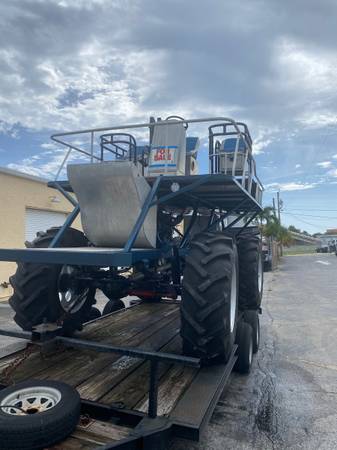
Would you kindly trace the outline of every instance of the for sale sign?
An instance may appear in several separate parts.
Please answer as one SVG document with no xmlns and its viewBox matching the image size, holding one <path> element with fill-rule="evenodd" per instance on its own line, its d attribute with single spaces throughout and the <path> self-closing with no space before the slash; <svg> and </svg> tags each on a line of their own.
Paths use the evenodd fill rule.
<svg viewBox="0 0 337 450">
<path fill-rule="evenodd" d="M 174 172 L 177 170 L 178 146 L 157 146 L 151 148 L 150 159 L 150 163 L 149 165 L 151 172 L 163 173 L 168 172 Z"/>
</svg>

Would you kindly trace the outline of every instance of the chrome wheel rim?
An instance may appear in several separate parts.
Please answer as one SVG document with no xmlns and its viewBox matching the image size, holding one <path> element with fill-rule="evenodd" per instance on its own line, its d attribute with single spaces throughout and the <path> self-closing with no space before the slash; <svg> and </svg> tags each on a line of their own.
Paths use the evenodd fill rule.
<svg viewBox="0 0 337 450">
<path fill-rule="evenodd" d="M 37 386 L 35 387 L 23 388 L 11 393 L 1 401 L 2 411 L 10 415 L 19 415 L 17 416 L 38 414 L 49 410 L 56 406 L 61 401 L 61 392 L 54 388 L 42 386 Z"/>
<path fill-rule="evenodd" d="M 262 291 L 263 275 L 263 266 L 262 259 L 262 255 L 260 252 L 259 256 L 258 265 L 258 289 L 260 295 Z"/>
<path fill-rule="evenodd" d="M 230 331 L 231 333 L 235 330 L 234 329 L 236 318 L 237 298 L 237 277 L 236 266 L 234 263 L 232 270 L 231 284 L 230 303 Z"/>
<path fill-rule="evenodd" d="M 58 290 L 59 301 L 62 308 L 66 313 L 75 313 L 81 309 L 85 302 L 87 298 L 89 292 L 89 288 L 83 288 L 80 283 L 76 281 L 76 276 L 77 268 L 73 266 L 66 265 L 62 267 L 59 277 Z"/>
<path fill-rule="evenodd" d="M 251 339 L 249 347 L 249 366 L 251 366 L 253 357 L 253 343 Z"/>
<path fill-rule="evenodd" d="M 256 345 L 258 349 L 259 346 L 260 336 L 260 332 L 259 325 L 258 323 L 256 330 Z"/>
</svg>

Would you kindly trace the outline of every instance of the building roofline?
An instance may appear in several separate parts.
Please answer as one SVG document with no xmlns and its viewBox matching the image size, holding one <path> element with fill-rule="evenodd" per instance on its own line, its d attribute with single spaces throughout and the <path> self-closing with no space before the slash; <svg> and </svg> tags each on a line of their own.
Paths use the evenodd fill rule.
<svg viewBox="0 0 337 450">
<path fill-rule="evenodd" d="M 46 184 L 47 184 L 48 180 L 37 176 L 31 175 L 26 173 L 11 169 L 3 167 L 0 167 L 0 174 L 2 173 L 6 175 L 9 175 L 17 177 L 22 178 L 41 183 Z"/>
</svg>

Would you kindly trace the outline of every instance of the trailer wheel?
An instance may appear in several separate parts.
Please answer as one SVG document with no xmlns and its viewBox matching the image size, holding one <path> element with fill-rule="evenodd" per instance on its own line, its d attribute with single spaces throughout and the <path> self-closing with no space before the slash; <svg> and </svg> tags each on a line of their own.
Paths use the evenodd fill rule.
<svg viewBox="0 0 337 450">
<path fill-rule="evenodd" d="M 111 313 L 125 308 L 125 306 L 122 300 L 118 299 L 110 299 L 106 304 L 103 310 L 102 315 L 106 315 Z"/>
<path fill-rule="evenodd" d="M 260 327 L 259 314 L 257 310 L 245 310 L 243 314 L 243 320 L 251 326 L 252 330 L 253 348 L 253 352 L 254 354 L 258 352 L 260 341 Z"/>
<path fill-rule="evenodd" d="M 46 380 L 41 381 L 29 380 L 1 390 L 0 395 L 0 450 L 34 450 L 49 447 L 66 438 L 73 432 L 79 420 L 81 404 L 79 395 L 75 389 L 64 383 Z"/>
<path fill-rule="evenodd" d="M 251 326 L 247 323 L 241 320 L 238 324 L 237 331 L 236 342 L 238 346 L 237 353 L 237 360 L 233 369 L 242 374 L 248 374 L 250 371 L 252 362 L 253 354 L 253 341 L 252 330 Z"/>
<path fill-rule="evenodd" d="M 183 278 L 181 316 L 181 334 L 183 341 L 183 352 L 188 355 L 200 357 L 205 364 L 220 361 L 226 362 L 229 358 L 234 344 L 236 332 L 237 308 L 238 268 L 236 246 L 231 238 L 219 233 L 207 233 L 198 234 L 191 243 L 190 249 L 186 258 Z"/>
<path fill-rule="evenodd" d="M 239 306 L 241 310 L 250 309 L 258 309 L 261 305 L 263 290 L 263 266 L 262 243 L 258 235 L 247 234 L 239 238 L 238 243 L 239 265 Z"/>
<path fill-rule="evenodd" d="M 10 279 L 14 292 L 9 302 L 15 313 L 14 320 L 21 328 L 28 331 L 45 320 L 49 322 L 58 322 L 62 325 L 64 334 L 71 334 L 77 329 L 81 329 L 82 325 L 87 319 L 91 307 L 95 302 L 95 289 L 87 286 L 72 286 L 71 278 L 78 268 L 74 266 L 66 266 L 47 264 L 19 263 L 15 274 Z M 88 246 L 88 241 L 82 232 L 70 228 L 66 232 L 60 242 L 60 247 L 84 247 Z M 50 228 L 47 232 L 39 232 L 34 242 L 25 244 L 33 248 L 47 248 L 60 228 Z M 69 279 L 69 287 L 66 286 Z"/>
</svg>

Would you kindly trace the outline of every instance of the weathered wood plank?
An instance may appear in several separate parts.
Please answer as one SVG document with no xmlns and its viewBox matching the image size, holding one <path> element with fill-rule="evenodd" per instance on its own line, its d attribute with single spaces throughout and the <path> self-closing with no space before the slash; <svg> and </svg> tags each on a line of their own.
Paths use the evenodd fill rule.
<svg viewBox="0 0 337 450">
<path fill-rule="evenodd" d="M 35 374 L 52 366 L 61 362 L 67 358 L 68 353 L 70 357 L 72 352 L 71 350 L 62 349 L 52 354 L 47 356 L 40 353 L 40 348 L 36 345 L 36 351 L 33 353 L 14 369 L 11 377 L 12 381 L 16 382 L 35 376 Z M 24 352 L 19 352 L 16 357 L 20 360 L 20 357 L 24 356 Z"/>
<path fill-rule="evenodd" d="M 193 379 L 198 369 L 177 365 L 170 368 L 160 381 L 158 392 L 158 416 L 168 415 Z M 148 396 L 146 396 L 136 405 L 135 409 L 144 412 L 148 412 Z"/>
<path fill-rule="evenodd" d="M 129 436 L 131 430 L 129 428 L 106 422 L 94 420 L 84 427 L 78 426 L 72 436 L 77 437 L 86 441 L 95 442 L 99 444 L 103 444 L 110 441 L 117 441 L 126 437 Z"/>
<path fill-rule="evenodd" d="M 93 450 L 97 448 L 97 444 L 73 437 L 70 437 L 60 443 L 48 448 L 44 449 L 45 450 Z"/>
<path fill-rule="evenodd" d="M 109 363 L 119 357 L 86 350 L 75 350 L 67 349 L 47 357 L 42 357 L 39 353 L 34 353 L 16 369 L 12 379 L 17 382 L 31 377 L 57 379 L 62 380 L 62 375 L 66 378 L 62 381 L 69 382 L 73 385 L 79 384 L 94 373 L 98 372 Z M 136 325 L 130 324 L 126 330 L 124 324 L 115 325 L 118 330 L 111 330 L 111 334 L 106 333 L 103 342 L 118 345 L 129 344 L 129 340 L 136 336 L 150 326 L 177 313 L 177 309 L 171 308 L 165 309 L 166 304 L 163 308 L 157 310 L 156 314 L 147 315 L 140 316 L 136 310 L 133 318 Z M 88 365 L 92 366 L 93 373 L 89 372 L 87 377 L 84 370 Z M 115 334 L 119 330 L 123 330 L 123 333 Z M 81 333 L 78 337 L 82 337 Z"/>
<path fill-rule="evenodd" d="M 77 388 L 82 398 L 90 400 L 96 401 L 110 391 L 113 387 L 131 374 L 138 367 L 144 363 L 142 359 L 127 357 L 119 357 L 114 363 L 110 364 L 103 370 L 92 377 Z M 151 335 L 149 339 L 145 340 L 141 346 L 143 349 L 152 350 L 158 350 L 177 334 L 179 331 L 179 318 L 175 317 L 172 322 L 170 322 L 165 325 L 160 322 L 157 325 L 157 332 Z"/>
<path fill-rule="evenodd" d="M 125 407 L 131 409 L 148 393 L 149 385 L 149 379 L 150 365 L 148 362 L 144 362 L 124 380 L 118 383 L 116 386 L 100 399 L 100 403 L 109 404 L 116 402 L 120 402 L 123 403 Z M 181 341 L 180 336 L 176 336 L 172 341 L 162 347 L 161 350 L 165 352 L 179 352 L 181 348 Z M 159 365 L 158 374 L 159 379 L 163 376 L 172 365 L 163 363 Z"/>
<path fill-rule="evenodd" d="M 96 352 L 87 352 L 77 351 L 72 357 L 60 364 L 51 367 L 40 373 L 39 377 L 43 379 L 47 379 L 61 380 L 71 385 L 76 386 L 82 383 L 86 380 L 99 374 L 108 365 L 118 360 L 121 356 L 114 354 L 107 354 Z M 151 321 L 147 320 L 143 325 L 142 332 L 135 335 L 132 328 L 124 335 L 120 335 L 119 340 L 115 339 L 115 344 L 120 345 L 136 346 L 141 344 L 150 333 L 150 336 L 160 328 L 165 326 L 167 319 L 174 320 L 177 316 L 179 312 L 172 310 L 169 316 L 163 321 L 160 313 L 156 317 L 152 317 Z M 157 323 L 155 320 L 157 317 Z"/>
<path fill-rule="evenodd" d="M 130 325 L 137 328 L 138 321 L 136 320 L 144 317 L 148 318 L 159 313 L 168 313 L 177 305 L 165 305 L 157 303 L 145 303 L 133 307 L 118 311 L 118 313 L 110 315 L 96 322 L 87 325 L 81 333 L 81 337 L 85 339 L 90 339 L 102 341 L 106 337 L 110 339 L 116 336 Z"/>
<path fill-rule="evenodd" d="M 106 443 L 120 440 L 129 436 L 131 430 L 129 428 L 117 425 L 112 423 L 95 420 L 93 420 L 86 426 L 78 425 L 72 435 L 60 443 L 46 449 L 44 450 L 92 450 L 97 448 L 97 446 L 106 444 Z"/>
</svg>

